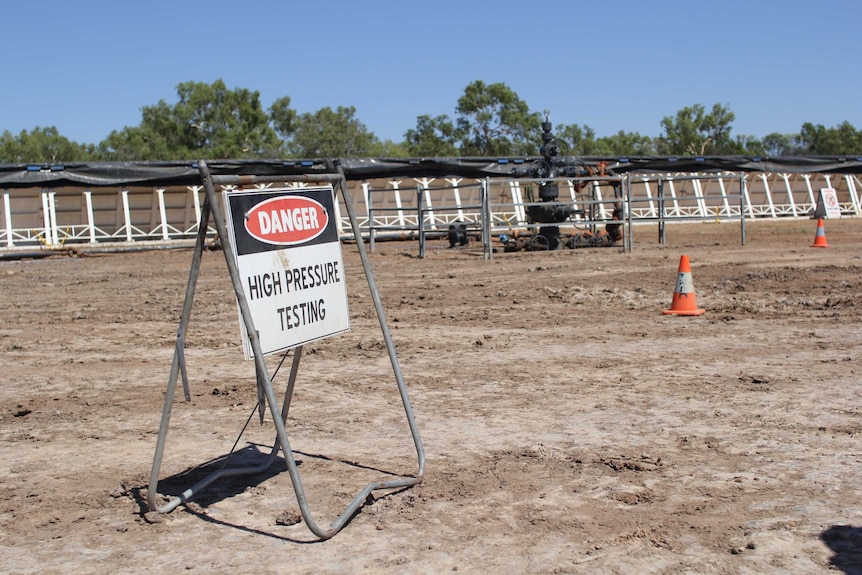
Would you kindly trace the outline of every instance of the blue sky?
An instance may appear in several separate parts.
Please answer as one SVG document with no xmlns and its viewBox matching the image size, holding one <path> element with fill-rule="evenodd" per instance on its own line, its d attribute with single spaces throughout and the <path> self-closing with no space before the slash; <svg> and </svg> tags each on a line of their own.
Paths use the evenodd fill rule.
<svg viewBox="0 0 862 575">
<path fill-rule="evenodd" d="M 771 132 L 795 133 L 805 121 L 832 127 L 847 121 L 862 130 L 862 76 L 857 65 L 862 52 L 862 2 L 851 0 L 599 1 L 517 2 L 498 0 L 414 2 L 402 0 L 299 2 L 291 0 L 110 2 L 101 0 L 53 1 L 7 2 L 2 37 L 6 53 L 0 85 L 0 132 L 56 126 L 62 135 L 80 143 L 98 143 L 113 130 L 140 124 L 142 107 L 177 100 L 176 87 L 180 82 L 224 80 L 228 87 L 259 91 L 264 108 L 285 95 L 300 114 L 326 107 L 355 106 L 357 118 L 380 138 L 399 142 L 421 114 L 455 116 L 457 101 L 471 81 L 504 82 L 534 111 L 550 110 L 552 123 L 589 126 L 601 137 L 623 131 L 660 136 L 662 119 L 687 106 L 723 104 L 736 114 L 732 134 L 762 137 Z"/>
</svg>

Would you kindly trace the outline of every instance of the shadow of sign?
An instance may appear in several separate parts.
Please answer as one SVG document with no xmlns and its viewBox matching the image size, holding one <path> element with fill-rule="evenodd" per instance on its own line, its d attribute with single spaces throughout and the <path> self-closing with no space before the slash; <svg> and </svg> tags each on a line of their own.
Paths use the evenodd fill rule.
<svg viewBox="0 0 862 575">
<path fill-rule="evenodd" d="M 217 471 L 237 467 L 251 467 L 262 465 L 270 456 L 268 451 L 262 452 L 258 444 L 251 444 L 228 455 L 223 455 L 160 480 L 159 486 L 163 494 L 171 497 L 180 495 L 185 489 Z M 255 474 L 223 478 L 206 487 L 193 500 L 203 508 L 243 493 L 247 488 L 259 485 L 285 470 L 286 466 L 284 458 L 278 455 L 265 470 Z"/>
<path fill-rule="evenodd" d="M 204 521 L 258 535 L 295 543 L 316 543 L 322 541 L 296 538 L 274 532 L 257 529 L 213 518 L 207 514 L 206 508 L 225 500 L 243 493 L 250 487 L 258 486 L 285 471 L 286 465 L 283 457 L 275 456 L 268 467 L 258 473 L 224 477 L 205 488 L 192 499 L 195 505 L 182 504 L 184 511 Z M 166 497 L 177 497 L 189 486 L 198 482 L 215 472 L 236 467 L 253 467 L 262 465 L 272 456 L 267 451 L 270 447 L 263 445 L 250 443 L 245 447 L 229 454 L 223 455 L 160 480 L 161 494 Z M 295 456 L 302 456 L 309 459 L 332 462 L 389 476 L 398 476 L 395 472 L 344 459 L 332 458 L 324 455 L 298 451 L 294 451 Z M 149 507 L 145 493 L 146 486 L 137 486 L 128 491 L 137 504 L 139 515 L 143 516 L 152 511 Z M 392 496 L 408 488 L 404 486 L 376 496 L 369 495 L 364 504 L 371 505 L 374 501 Z M 302 460 L 296 459 L 297 466 L 302 465 Z"/>
<path fill-rule="evenodd" d="M 832 525 L 821 534 L 821 539 L 834 553 L 830 560 L 830 565 L 841 570 L 847 575 L 862 575 L 862 527 L 856 527 L 845 525 Z"/>
</svg>

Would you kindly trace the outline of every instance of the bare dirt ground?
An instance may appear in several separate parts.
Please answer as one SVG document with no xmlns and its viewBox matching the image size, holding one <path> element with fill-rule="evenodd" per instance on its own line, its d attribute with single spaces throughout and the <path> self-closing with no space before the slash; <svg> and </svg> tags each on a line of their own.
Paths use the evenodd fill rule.
<svg viewBox="0 0 862 575">
<path fill-rule="evenodd" d="M 862 221 L 827 221 L 828 249 L 813 249 L 814 221 L 750 222 L 744 247 L 736 224 L 671 225 L 666 246 L 657 244 L 655 228 L 636 227 L 633 254 L 611 248 L 535 253 L 497 253 L 487 262 L 476 251 L 450 250 L 438 243 L 420 260 L 415 244 L 380 243 L 371 258 L 427 456 L 427 473 L 421 485 L 392 493 L 378 492 L 338 535 L 318 542 L 303 522 L 290 525 L 299 508 L 282 458 L 260 476 L 223 480 L 168 515 L 148 510 L 146 495 L 191 251 L 176 250 L 0 262 L 0 461 L 0 571 L 11 573 L 443 573 L 862 573 L 862 300 Z M 311 509 L 319 523 L 327 527 L 367 482 L 416 473 L 416 456 L 354 245 L 344 245 L 352 331 L 306 346 L 287 427 Z M 206 252 L 187 344 L 191 402 L 176 396 L 159 491 L 176 493 L 190 485 L 202 466 L 233 451 L 247 462 L 268 454 L 275 435 L 270 418 L 260 427 L 256 416 L 239 437 L 256 404 L 253 363 L 242 359 L 236 310 L 222 252 Z M 682 253 L 689 256 L 701 317 L 667 316 Z M 274 379 L 279 394 L 287 378 L 285 369 Z"/>
</svg>

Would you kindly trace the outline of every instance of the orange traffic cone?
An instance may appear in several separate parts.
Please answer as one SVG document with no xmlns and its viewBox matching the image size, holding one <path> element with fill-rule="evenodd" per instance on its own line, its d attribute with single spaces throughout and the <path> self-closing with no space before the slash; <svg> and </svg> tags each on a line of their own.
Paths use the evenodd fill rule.
<svg viewBox="0 0 862 575">
<path fill-rule="evenodd" d="M 830 247 L 826 240 L 824 223 L 822 218 L 819 217 L 814 242 L 810 247 L 822 247 L 820 248 Z"/>
<path fill-rule="evenodd" d="M 690 266 L 688 255 L 682 255 L 680 260 L 678 277 L 675 290 L 673 294 L 671 309 L 662 311 L 666 315 L 674 315 L 697 316 L 704 314 L 706 309 L 698 309 L 697 306 Z"/>
</svg>

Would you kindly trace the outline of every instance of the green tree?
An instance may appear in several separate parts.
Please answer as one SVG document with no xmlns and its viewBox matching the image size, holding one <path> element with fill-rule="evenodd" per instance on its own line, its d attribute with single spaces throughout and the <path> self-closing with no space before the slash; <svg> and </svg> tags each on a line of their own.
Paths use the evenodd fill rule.
<svg viewBox="0 0 862 575">
<path fill-rule="evenodd" d="M 209 157 L 224 159 L 236 159 L 256 157 L 270 153 L 277 148 L 276 134 L 269 124 L 269 117 L 262 107 L 259 92 L 240 88 L 228 90 L 220 78 L 212 84 L 193 82 L 181 83 L 178 87 L 179 101 L 173 110 L 180 139 L 194 152 L 206 152 Z"/>
<path fill-rule="evenodd" d="M 139 125 L 112 131 L 98 146 L 99 159 L 110 161 L 147 161 L 181 159 L 194 159 L 190 140 L 183 134 L 188 130 L 176 121 L 173 108 L 161 99 L 156 105 L 144 107 L 142 111 L 142 120 Z"/>
<path fill-rule="evenodd" d="M 739 150 L 730 137 L 731 125 L 736 116 L 729 109 L 716 103 L 708 114 L 702 104 L 696 104 L 678 111 L 675 117 L 666 117 L 660 122 L 665 132 L 657 141 L 658 153 L 665 155 L 712 155 L 732 153 Z"/>
<path fill-rule="evenodd" d="M 727 155 L 740 155 L 763 156 L 768 155 L 765 147 L 763 141 L 754 136 L 748 135 L 738 135 L 733 140 L 732 144 L 724 154 Z"/>
<path fill-rule="evenodd" d="M 81 145 L 59 134 L 55 126 L 45 128 L 37 127 L 30 131 L 22 130 L 17 136 L 6 130 L 0 136 L 0 163 L 50 163 L 84 161 L 91 159 L 95 151 L 95 147 L 91 145 Z"/>
<path fill-rule="evenodd" d="M 150 161 L 172 159 L 186 159 L 191 155 L 187 152 L 181 153 L 169 148 L 165 139 L 157 134 L 147 133 L 143 128 L 139 127 L 126 127 L 119 131 L 113 130 L 98 146 L 97 158 L 106 161 Z"/>
<path fill-rule="evenodd" d="M 846 121 L 834 128 L 827 128 L 820 124 L 804 123 L 796 140 L 803 154 L 814 155 L 829 155 L 862 154 L 862 133 L 854 128 L 849 122 Z"/>
<path fill-rule="evenodd" d="M 172 106 L 161 100 L 156 105 L 143 107 L 141 125 L 112 132 L 100 146 L 100 154 L 108 160 L 156 160 L 209 158 L 224 159 L 237 159 L 257 157 L 274 153 L 278 148 L 278 136 L 269 124 L 270 118 L 261 106 L 259 93 L 242 88 L 229 90 L 220 78 L 211 84 L 199 82 L 184 82 L 177 86 L 178 102 Z"/>
<path fill-rule="evenodd" d="M 761 140 L 761 147 L 765 155 L 771 157 L 777 157 L 787 155 L 788 151 L 793 149 L 793 143 L 795 136 L 787 134 L 783 134 L 776 132 L 765 135 Z"/>
<path fill-rule="evenodd" d="M 355 107 L 339 107 L 335 110 L 325 106 L 313 114 L 307 113 L 296 116 L 294 134 L 288 146 L 291 156 L 306 158 L 331 158 L 370 157 L 370 152 L 379 146 L 379 140 L 364 124 L 355 117 Z"/>
<path fill-rule="evenodd" d="M 371 146 L 369 150 L 369 156 L 376 158 L 406 158 L 411 156 L 405 144 L 403 143 L 397 143 L 391 140 L 387 139 L 388 140 L 378 141 Z"/>
<path fill-rule="evenodd" d="M 275 100 L 269 109 L 269 116 L 271 125 L 280 141 L 279 147 L 278 151 L 280 155 L 288 153 L 288 149 L 289 143 L 295 132 L 297 117 L 297 112 L 290 105 L 291 101 L 290 97 L 286 96 Z"/>
<path fill-rule="evenodd" d="M 648 156 L 656 154 L 656 148 L 653 139 L 647 136 L 643 136 L 635 132 L 625 132 L 621 130 L 616 134 L 612 136 L 599 138 L 596 143 L 600 153 L 596 155 L 619 156 Z"/>
<path fill-rule="evenodd" d="M 598 155 L 598 146 L 596 139 L 595 131 L 588 126 L 581 126 L 577 124 L 559 126 L 555 132 L 556 137 L 559 143 L 560 152 L 565 155 L 588 156 Z"/>
<path fill-rule="evenodd" d="M 457 125 L 462 138 L 461 155 L 490 156 L 523 155 L 535 155 L 540 141 L 540 118 L 538 113 L 531 113 L 526 103 L 520 99 L 516 93 L 503 83 L 486 84 L 478 79 L 467 86 L 463 95 L 459 98 L 456 109 L 458 116 Z"/>
<path fill-rule="evenodd" d="M 424 115 L 417 117 L 416 129 L 410 129 L 404 134 L 405 139 L 404 146 L 411 157 L 452 157 L 460 155 L 457 142 L 461 135 L 447 114 L 434 117 Z"/>
</svg>

